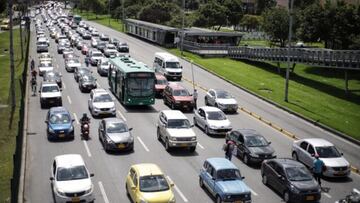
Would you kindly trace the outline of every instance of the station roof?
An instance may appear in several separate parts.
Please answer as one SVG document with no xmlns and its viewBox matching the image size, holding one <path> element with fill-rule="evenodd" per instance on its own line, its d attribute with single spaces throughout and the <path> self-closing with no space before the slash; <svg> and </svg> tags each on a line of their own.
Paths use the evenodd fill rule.
<svg viewBox="0 0 360 203">
<path fill-rule="evenodd" d="M 218 36 L 235 37 L 239 37 L 243 36 L 243 34 L 238 32 L 223 32 L 206 29 L 198 28 L 191 27 L 193 28 L 186 28 L 184 32 L 186 36 Z"/>
<path fill-rule="evenodd" d="M 144 21 L 133 19 L 127 19 L 124 21 L 128 22 L 149 27 L 158 29 L 168 31 L 178 31 L 178 29 L 173 27 L 157 24 Z"/>
</svg>

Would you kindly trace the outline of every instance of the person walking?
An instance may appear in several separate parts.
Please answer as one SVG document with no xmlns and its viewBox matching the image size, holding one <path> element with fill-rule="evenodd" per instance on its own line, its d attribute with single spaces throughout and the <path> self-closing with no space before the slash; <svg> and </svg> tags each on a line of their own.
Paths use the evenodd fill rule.
<svg viewBox="0 0 360 203">
<path fill-rule="evenodd" d="M 315 160 L 313 162 L 313 172 L 315 180 L 317 181 L 320 187 L 321 187 L 321 179 L 323 171 L 325 167 L 324 163 L 320 158 L 319 160 L 319 155 L 317 154 L 313 155 L 315 156 Z"/>
<path fill-rule="evenodd" d="M 227 142 L 224 148 L 225 154 L 225 158 L 231 161 L 234 149 L 234 145 L 233 140 L 232 142 L 231 140 Z"/>
<path fill-rule="evenodd" d="M 194 108 L 197 109 L 197 100 L 198 96 L 197 89 L 194 89 L 193 96 L 194 104 Z"/>
<path fill-rule="evenodd" d="M 31 61 L 31 71 L 33 71 L 35 67 L 35 62 L 33 58 Z"/>
<path fill-rule="evenodd" d="M 32 77 L 30 83 L 31 81 L 31 85 L 33 96 L 36 96 L 37 84 L 36 77 Z"/>
</svg>

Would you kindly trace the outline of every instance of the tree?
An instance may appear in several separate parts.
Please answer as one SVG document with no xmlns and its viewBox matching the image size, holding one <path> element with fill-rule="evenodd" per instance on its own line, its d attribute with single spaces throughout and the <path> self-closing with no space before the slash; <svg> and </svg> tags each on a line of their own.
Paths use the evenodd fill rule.
<svg viewBox="0 0 360 203">
<path fill-rule="evenodd" d="M 171 20 L 173 15 L 180 13 L 180 8 L 174 3 L 170 1 L 166 2 L 158 0 L 154 0 L 153 2 L 143 8 L 139 13 L 139 19 L 142 20 L 150 22 L 162 24 Z"/>
<path fill-rule="evenodd" d="M 304 10 L 300 11 L 299 20 L 299 27 L 297 31 L 297 35 L 302 41 L 307 42 L 313 42 L 318 40 L 322 35 L 323 24 L 325 19 L 324 16 L 324 10 L 322 6 L 318 3 L 315 3 L 305 8 Z"/>
<path fill-rule="evenodd" d="M 198 17 L 198 19 L 193 23 L 197 26 L 208 27 L 212 27 L 218 25 L 219 25 L 218 31 L 225 22 L 226 24 L 226 15 L 224 15 L 226 12 L 226 7 L 220 4 L 218 1 L 214 0 L 209 0 L 208 3 L 201 5 L 200 8 L 197 13 Z"/>
<path fill-rule="evenodd" d="M 225 5 L 226 10 L 225 12 L 227 20 L 227 23 L 234 26 L 238 25 L 242 17 L 243 17 L 242 0 L 225 0 L 223 3 L 224 7 Z"/>
<path fill-rule="evenodd" d="M 288 10 L 283 7 L 277 7 L 265 11 L 262 16 L 263 16 L 263 22 L 262 26 L 264 30 L 270 38 L 272 42 L 279 42 L 281 47 L 284 47 L 287 39 L 288 38 L 289 22 Z"/>
<path fill-rule="evenodd" d="M 0 0 L 0 13 L 3 13 L 6 9 L 7 4 L 7 0 Z"/>
<path fill-rule="evenodd" d="M 256 3 L 256 13 L 259 15 L 261 15 L 264 11 L 268 9 L 273 8 L 277 5 L 277 1 L 275 0 L 257 0 Z"/>
<path fill-rule="evenodd" d="M 247 31 L 256 29 L 261 25 L 263 20 L 261 16 L 255 15 L 245 14 L 247 15 L 244 15 L 240 23 L 241 26 L 246 27 L 246 29 Z"/>
</svg>

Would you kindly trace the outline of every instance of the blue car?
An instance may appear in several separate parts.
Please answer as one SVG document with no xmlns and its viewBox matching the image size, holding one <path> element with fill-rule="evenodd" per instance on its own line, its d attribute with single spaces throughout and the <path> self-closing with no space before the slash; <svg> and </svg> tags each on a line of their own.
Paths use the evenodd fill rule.
<svg viewBox="0 0 360 203">
<path fill-rule="evenodd" d="M 69 112 L 66 108 L 62 107 L 53 107 L 48 111 L 45 123 L 47 124 L 47 138 L 50 140 L 58 138 L 59 139 L 74 139 L 74 127 L 73 125 L 74 119 L 72 119 Z"/>
<path fill-rule="evenodd" d="M 250 190 L 247 186 L 243 181 L 244 177 L 242 177 L 238 168 L 230 161 L 224 158 L 209 158 L 205 160 L 205 161 L 200 171 L 199 178 L 199 183 L 202 188 L 206 188 L 215 198 L 217 203 L 231 202 L 236 203 L 251 203 L 251 194 Z"/>
</svg>

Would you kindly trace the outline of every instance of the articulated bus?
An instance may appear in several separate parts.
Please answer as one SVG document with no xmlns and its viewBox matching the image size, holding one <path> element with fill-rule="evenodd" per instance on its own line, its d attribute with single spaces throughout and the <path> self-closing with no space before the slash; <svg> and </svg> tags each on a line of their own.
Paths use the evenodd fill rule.
<svg viewBox="0 0 360 203">
<path fill-rule="evenodd" d="M 155 71 L 147 67 L 144 63 L 136 61 L 128 56 L 121 56 L 110 59 L 110 66 L 109 70 L 108 79 L 110 89 L 123 105 L 129 106 L 134 105 L 151 105 L 155 103 Z"/>
</svg>

